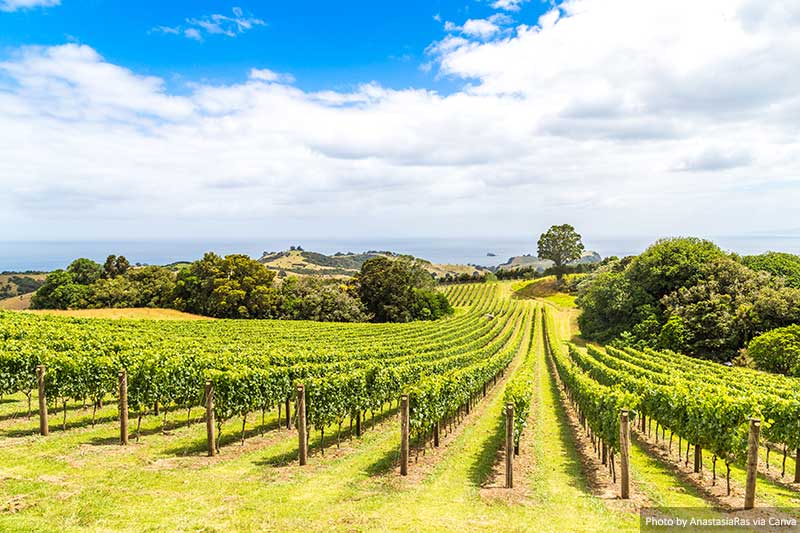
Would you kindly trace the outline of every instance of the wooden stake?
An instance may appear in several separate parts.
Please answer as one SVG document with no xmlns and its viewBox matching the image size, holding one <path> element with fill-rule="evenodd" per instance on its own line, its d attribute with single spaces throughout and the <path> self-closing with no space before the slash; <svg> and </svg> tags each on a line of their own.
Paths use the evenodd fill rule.
<svg viewBox="0 0 800 533">
<path fill-rule="evenodd" d="M 401 446 L 400 469 L 401 476 L 406 476 L 408 472 L 409 446 L 409 397 L 405 394 L 401 396 L 401 404 L 400 408 L 401 414 Z"/>
<path fill-rule="evenodd" d="M 759 419 L 751 419 L 748 443 L 747 460 L 747 474 L 745 492 L 744 509 L 750 509 L 754 508 L 758 459 L 758 449 L 760 429 L 761 424 Z"/>
<path fill-rule="evenodd" d="M 800 483 L 800 448 L 799 448 L 797 449 L 796 450 L 796 459 L 794 481 L 796 483 Z"/>
<path fill-rule="evenodd" d="M 440 443 L 440 423 L 441 422 L 437 421 L 434 425 L 433 432 L 433 444 L 435 448 L 438 448 Z"/>
<path fill-rule="evenodd" d="M 509 402 L 506 406 L 506 428 L 505 451 L 506 484 L 506 488 L 513 488 L 513 467 L 514 445 L 514 404 Z"/>
<path fill-rule="evenodd" d="M 695 445 L 694 454 L 694 473 L 700 473 L 702 466 L 702 450 L 699 445 Z"/>
<path fill-rule="evenodd" d="M 216 455 L 215 424 L 214 413 L 214 389 L 212 381 L 206 381 L 205 386 L 206 408 L 207 443 L 208 449 L 208 456 L 212 457 Z"/>
<path fill-rule="evenodd" d="M 630 439 L 629 416 L 629 411 L 622 409 L 620 415 L 620 498 L 629 500 L 630 494 L 629 461 Z"/>
<path fill-rule="evenodd" d="M 304 385 L 297 385 L 296 391 L 297 397 L 297 425 L 298 433 L 299 455 L 299 464 L 302 466 L 307 464 L 308 450 L 307 427 L 305 398 Z"/>
<path fill-rule="evenodd" d="M 126 370 L 123 370 L 118 373 L 119 383 L 119 408 L 120 430 L 120 445 L 127 445 L 129 436 L 128 431 L 128 409 L 127 386 L 127 375 Z"/>
<path fill-rule="evenodd" d="M 359 410 L 356 414 L 356 435 L 357 437 L 361 437 L 362 433 L 361 420 L 361 411 Z"/>
<path fill-rule="evenodd" d="M 40 434 L 46 437 L 49 433 L 47 405 L 45 393 L 45 365 L 38 365 L 37 368 L 38 392 L 40 426 Z"/>
</svg>

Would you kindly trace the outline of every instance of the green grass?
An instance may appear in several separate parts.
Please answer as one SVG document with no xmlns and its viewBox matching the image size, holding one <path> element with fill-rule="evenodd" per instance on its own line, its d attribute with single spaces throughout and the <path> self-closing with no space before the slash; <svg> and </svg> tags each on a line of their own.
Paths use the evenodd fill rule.
<svg viewBox="0 0 800 533">
<path fill-rule="evenodd" d="M 557 293 L 552 295 L 544 297 L 544 299 L 561 307 L 570 308 L 577 308 L 575 301 L 576 297 L 572 295 L 564 293 Z"/>
</svg>

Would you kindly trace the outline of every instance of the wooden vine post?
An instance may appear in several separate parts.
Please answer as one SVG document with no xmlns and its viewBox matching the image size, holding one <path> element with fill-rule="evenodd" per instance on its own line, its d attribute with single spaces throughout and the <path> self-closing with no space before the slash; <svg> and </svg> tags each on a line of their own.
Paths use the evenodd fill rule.
<svg viewBox="0 0 800 533">
<path fill-rule="evenodd" d="M 800 448 L 796 448 L 795 468 L 794 481 L 796 483 L 800 483 Z"/>
<path fill-rule="evenodd" d="M 506 425 L 505 448 L 505 464 L 506 474 L 505 478 L 506 484 L 506 488 L 513 488 L 513 467 L 514 445 L 514 404 L 510 402 L 506 404 Z"/>
<path fill-rule="evenodd" d="M 120 428 L 120 445 L 127 445 L 129 436 L 128 429 L 128 408 L 127 385 L 127 375 L 126 370 L 123 370 L 118 373 L 119 383 L 119 406 Z"/>
<path fill-rule="evenodd" d="M 440 421 L 437 420 L 434 425 L 433 432 L 433 438 L 434 448 L 438 448 L 440 444 Z"/>
<path fill-rule="evenodd" d="M 620 443 L 620 499 L 630 499 L 630 494 L 629 458 L 630 448 L 630 438 L 629 415 L 628 410 L 622 409 L 620 415 L 620 435 L 619 439 Z"/>
<path fill-rule="evenodd" d="M 40 429 L 40 434 L 46 437 L 49 433 L 47 403 L 45 393 L 45 365 L 38 365 L 37 368 L 38 394 L 39 409 Z"/>
<path fill-rule="evenodd" d="M 207 438 L 208 450 L 208 456 L 212 457 L 216 455 L 215 422 L 214 417 L 214 389 L 212 381 L 206 381 L 205 385 L 206 413 Z"/>
<path fill-rule="evenodd" d="M 409 398 L 407 394 L 403 394 L 401 397 L 400 407 L 401 417 L 401 442 L 400 473 L 402 476 L 406 476 L 408 472 L 409 446 Z"/>
<path fill-rule="evenodd" d="M 299 464 L 302 466 L 307 464 L 308 451 L 306 411 L 304 385 L 297 385 L 297 425 L 298 433 L 299 455 Z"/>
<path fill-rule="evenodd" d="M 759 419 L 750 419 L 750 425 L 747 455 L 747 474 L 745 492 L 744 509 L 753 509 L 755 501 L 755 495 L 758 461 L 758 450 L 760 429 L 761 423 Z"/>
<path fill-rule="evenodd" d="M 699 445 L 695 445 L 694 452 L 694 470 L 693 468 L 694 473 L 700 473 L 702 466 L 702 449 Z"/>
<path fill-rule="evenodd" d="M 289 396 L 287 396 L 285 400 L 285 424 L 287 429 L 289 430 L 293 429 L 292 426 L 291 408 Z"/>
</svg>

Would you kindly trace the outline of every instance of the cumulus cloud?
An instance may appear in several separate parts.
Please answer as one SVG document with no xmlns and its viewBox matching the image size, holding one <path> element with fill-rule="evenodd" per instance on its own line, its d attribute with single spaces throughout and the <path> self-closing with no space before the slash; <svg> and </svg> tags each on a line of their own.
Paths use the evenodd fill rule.
<svg viewBox="0 0 800 533">
<path fill-rule="evenodd" d="M 60 0 L 0 0 L 0 11 L 11 12 L 24 9 L 28 9 L 38 7 L 50 7 L 60 5 Z"/>
<path fill-rule="evenodd" d="M 262 81 L 270 83 L 292 83 L 296 80 L 291 74 L 275 72 L 269 69 L 251 69 L 249 75 L 249 79 Z"/>
<path fill-rule="evenodd" d="M 502 26 L 512 22 L 511 18 L 502 14 L 496 14 L 484 19 L 468 19 L 460 26 L 450 21 L 445 21 L 444 28 L 446 32 L 459 32 L 466 36 L 483 40 L 485 40 L 497 35 L 503 30 Z"/>
<path fill-rule="evenodd" d="M 733 233 L 782 227 L 800 202 L 800 96 L 800 7 L 793 2 L 736 0 L 646 2 L 630 0 L 570 0 L 532 24 L 487 36 L 453 33 L 428 47 L 427 64 L 457 88 L 445 94 L 423 89 L 392 90 L 372 81 L 348 90 L 307 91 L 292 84 L 289 75 L 254 66 L 232 85 L 193 83 L 172 92 L 164 81 L 114 64 L 86 45 L 20 48 L 0 61 L 0 184 L 7 201 L 0 215 L 0 238 L 80 236 L 104 230 L 109 236 L 195 232 L 211 236 L 247 236 L 303 231 L 320 235 L 489 235 L 527 234 L 550 223 L 572 222 L 588 235 L 631 233 Z"/>
<path fill-rule="evenodd" d="M 495 9 L 501 9 L 509 11 L 519 11 L 521 7 L 527 0 L 492 0 L 491 3 L 491 7 Z"/>
<path fill-rule="evenodd" d="M 193 40 L 202 41 L 204 35 L 223 35 L 229 37 L 235 37 L 258 26 L 265 26 L 267 22 L 246 13 L 239 7 L 232 8 L 233 16 L 214 14 L 196 18 L 186 18 L 185 25 L 171 26 L 160 25 L 151 29 L 151 33 L 158 33 L 180 35 Z"/>
</svg>

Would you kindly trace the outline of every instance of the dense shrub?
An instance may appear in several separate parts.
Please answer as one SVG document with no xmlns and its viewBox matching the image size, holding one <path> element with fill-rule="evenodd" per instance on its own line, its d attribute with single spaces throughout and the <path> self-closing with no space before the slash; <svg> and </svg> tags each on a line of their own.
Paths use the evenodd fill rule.
<svg viewBox="0 0 800 533">
<path fill-rule="evenodd" d="M 748 345 L 747 354 L 754 362 L 758 369 L 795 376 L 800 376 L 800 325 L 796 324 L 787 327 L 775 329 L 765 333 L 753 339 Z"/>
</svg>

